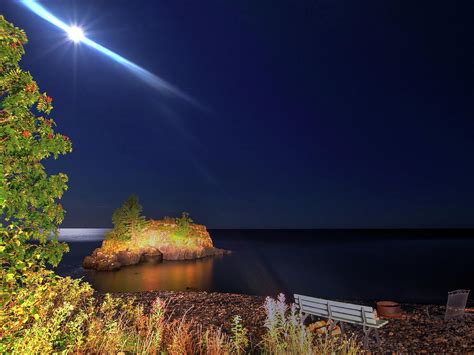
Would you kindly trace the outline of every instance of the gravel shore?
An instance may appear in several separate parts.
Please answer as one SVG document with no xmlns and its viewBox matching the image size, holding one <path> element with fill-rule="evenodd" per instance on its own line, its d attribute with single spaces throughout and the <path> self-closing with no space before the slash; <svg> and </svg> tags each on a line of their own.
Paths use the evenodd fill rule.
<svg viewBox="0 0 474 355">
<path fill-rule="evenodd" d="M 380 330 L 380 335 L 383 352 L 424 353 L 469 353 L 474 354 L 474 308 L 468 308 L 466 315 L 463 319 L 457 320 L 443 321 L 445 307 L 437 305 L 402 304 L 403 316 L 399 319 L 390 319 L 389 323 Z M 118 293 L 113 295 L 119 297 L 135 297 L 137 302 L 141 303 L 148 307 L 158 296 L 167 303 L 167 315 L 172 319 L 180 319 L 184 316 L 187 319 L 196 321 L 205 328 L 212 326 L 221 327 L 226 333 L 230 331 L 232 318 L 236 315 L 240 315 L 244 326 L 249 330 L 249 335 L 252 345 L 258 343 L 264 331 L 265 313 L 263 307 L 265 297 L 236 294 L 197 292 L 152 291 L 148 292 L 128 293 Z M 351 325 L 345 325 L 346 334 L 353 334 L 361 340 L 363 335 L 362 328 Z M 379 351 L 374 341 L 370 341 L 369 348 L 374 351 Z"/>
</svg>

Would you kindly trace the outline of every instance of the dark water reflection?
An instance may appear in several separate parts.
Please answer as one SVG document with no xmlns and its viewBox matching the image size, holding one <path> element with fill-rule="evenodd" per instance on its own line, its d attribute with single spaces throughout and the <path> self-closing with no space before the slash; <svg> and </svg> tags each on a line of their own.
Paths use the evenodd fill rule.
<svg viewBox="0 0 474 355">
<path fill-rule="evenodd" d="M 126 292 L 150 290 L 197 290 L 265 295 L 274 295 L 280 292 L 291 294 L 295 292 L 334 298 L 353 299 L 393 299 L 401 301 L 434 302 L 445 302 L 447 291 L 458 288 L 474 289 L 474 240 L 468 232 L 450 232 L 449 237 L 442 232 L 416 231 L 250 231 L 221 231 L 210 231 L 216 246 L 232 250 L 232 255 L 222 257 L 180 262 L 166 262 L 156 265 L 147 264 L 127 267 L 115 272 L 99 272 L 83 270 L 81 266 L 82 258 L 100 245 L 100 241 L 69 242 L 71 250 L 65 257 L 58 270 L 62 274 L 81 277 L 88 281 L 98 290 L 104 292 Z"/>
</svg>

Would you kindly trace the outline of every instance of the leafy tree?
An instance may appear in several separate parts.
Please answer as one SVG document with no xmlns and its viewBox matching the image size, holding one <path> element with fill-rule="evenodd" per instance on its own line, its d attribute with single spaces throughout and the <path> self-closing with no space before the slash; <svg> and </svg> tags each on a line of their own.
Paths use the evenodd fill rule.
<svg viewBox="0 0 474 355">
<path fill-rule="evenodd" d="M 131 195 L 123 204 L 121 207 L 115 210 L 112 216 L 112 220 L 114 228 L 111 232 L 107 234 L 107 239 L 122 240 L 129 240 L 141 233 L 146 226 L 147 223 L 144 216 L 141 216 L 142 208 L 136 195 Z"/>
<path fill-rule="evenodd" d="M 0 15 L 0 280 L 1 292 L 10 289 L 20 282 L 25 272 L 37 269 L 48 264 L 57 265 L 67 248 L 66 244 L 57 241 L 57 227 L 63 221 L 64 211 L 59 201 L 67 187 L 67 178 L 66 174 L 49 175 L 41 162 L 50 157 L 54 157 L 71 152 L 72 146 L 68 137 L 54 132 L 55 122 L 49 116 L 52 109 L 52 99 L 45 93 L 41 93 L 30 73 L 21 69 L 19 65 L 27 38 L 23 30 L 15 27 Z M 53 234 L 52 240 L 47 238 Z"/>
</svg>

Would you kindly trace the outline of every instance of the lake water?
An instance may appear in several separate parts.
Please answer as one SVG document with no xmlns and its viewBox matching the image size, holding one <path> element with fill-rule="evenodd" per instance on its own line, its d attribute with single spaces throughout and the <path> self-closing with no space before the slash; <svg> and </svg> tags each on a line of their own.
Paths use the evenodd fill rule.
<svg viewBox="0 0 474 355">
<path fill-rule="evenodd" d="M 82 259 L 100 245 L 105 229 L 62 229 L 60 239 L 68 242 L 71 250 L 64 258 L 57 270 L 59 274 L 85 278 L 100 292 L 129 292 L 151 290 L 196 290 L 264 295 L 275 295 L 281 292 L 288 294 L 298 293 L 338 299 L 365 300 L 377 300 L 386 299 L 406 302 L 445 303 L 448 291 L 461 288 L 474 290 L 474 231 L 397 231 L 297 230 L 210 230 L 215 246 L 233 251 L 232 255 L 191 261 L 171 261 L 156 265 L 141 265 L 125 267 L 115 272 L 100 272 L 85 270 L 81 267 Z"/>
</svg>

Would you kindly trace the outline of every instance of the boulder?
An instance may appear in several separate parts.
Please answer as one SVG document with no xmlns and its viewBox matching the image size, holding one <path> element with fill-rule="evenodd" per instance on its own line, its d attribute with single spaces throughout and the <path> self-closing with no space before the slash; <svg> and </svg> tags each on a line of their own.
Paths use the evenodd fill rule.
<svg viewBox="0 0 474 355">
<path fill-rule="evenodd" d="M 117 260 L 111 259 L 99 259 L 95 268 L 98 271 L 114 271 L 120 269 L 121 265 L 122 266 Z"/>
<path fill-rule="evenodd" d="M 166 260 L 184 260 L 184 251 L 176 250 L 169 250 L 169 249 L 163 252 L 163 259 Z"/>
<path fill-rule="evenodd" d="M 97 261 L 96 261 L 95 257 L 91 256 L 86 256 L 84 259 L 82 264 L 83 268 L 88 269 L 95 269 L 97 265 Z"/>
<path fill-rule="evenodd" d="M 83 261 L 83 267 L 87 269 L 94 269 L 100 271 L 111 271 L 118 270 L 122 265 L 118 260 L 117 256 L 114 254 L 106 254 L 96 249 L 91 256 L 86 256 Z"/>
<path fill-rule="evenodd" d="M 198 255 L 196 251 L 192 250 L 187 250 L 184 252 L 184 256 L 183 256 L 185 260 L 192 260 L 198 258 Z"/>
<path fill-rule="evenodd" d="M 151 264 L 160 263 L 163 261 L 163 255 L 159 250 L 155 249 L 153 250 L 148 250 L 144 252 L 141 256 L 140 262 L 149 263 Z"/>
<path fill-rule="evenodd" d="M 121 251 L 117 252 L 116 256 L 119 263 L 124 266 L 130 265 L 134 265 L 139 263 L 141 259 L 141 253 L 137 252 L 133 252 L 129 250 L 124 250 L 126 251 Z"/>
</svg>

